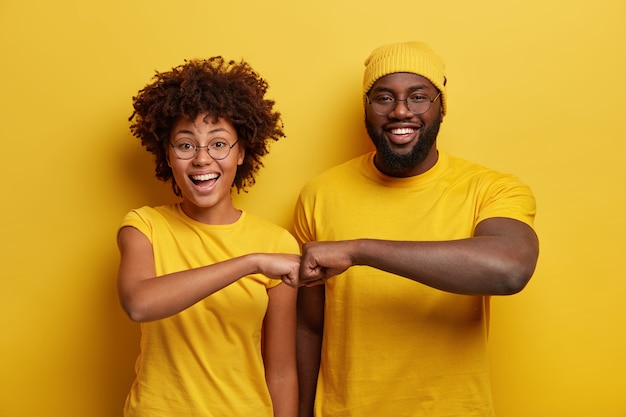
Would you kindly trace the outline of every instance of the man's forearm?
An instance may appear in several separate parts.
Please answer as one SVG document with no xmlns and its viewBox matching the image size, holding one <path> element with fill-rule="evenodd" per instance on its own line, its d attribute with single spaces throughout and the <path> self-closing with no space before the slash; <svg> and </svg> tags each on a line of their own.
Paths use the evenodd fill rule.
<svg viewBox="0 0 626 417">
<path fill-rule="evenodd" d="M 350 251 L 356 264 L 369 266 L 411 279 L 444 291 L 470 295 L 503 295 L 516 293 L 525 287 L 535 268 L 538 252 L 538 244 L 534 232 L 527 226 L 520 223 L 512 226 L 516 233 L 486 234 L 466 239 L 436 242 L 411 242 L 364 239 L 352 241 Z M 510 221 L 503 227 L 511 226 Z"/>
</svg>

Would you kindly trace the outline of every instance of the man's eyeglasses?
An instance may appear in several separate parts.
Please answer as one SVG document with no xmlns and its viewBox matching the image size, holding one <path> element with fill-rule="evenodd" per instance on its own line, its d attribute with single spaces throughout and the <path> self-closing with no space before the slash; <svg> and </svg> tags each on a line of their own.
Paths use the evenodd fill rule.
<svg viewBox="0 0 626 417">
<path fill-rule="evenodd" d="M 403 100 L 396 99 L 393 95 L 387 94 L 378 95 L 371 99 L 366 95 L 367 102 L 375 113 L 385 116 L 394 111 L 398 102 L 404 102 L 409 111 L 416 115 L 426 113 L 430 108 L 433 102 L 437 100 L 440 97 L 441 93 L 440 91 L 435 98 L 431 99 L 426 95 L 422 94 L 413 95 Z"/>
<path fill-rule="evenodd" d="M 229 154 L 232 148 L 236 145 L 238 141 L 230 145 L 228 141 L 219 138 L 212 140 L 207 146 L 200 146 L 190 139 L 181 139 L 173 143 L 170 142 L 170 146 L 172 147 L 177 158 L 185 160 L 188 160 L 196 157 L 198 150 L 204 148 L 212 159 L 217 160 L 225 159 Z"/>
</svg>

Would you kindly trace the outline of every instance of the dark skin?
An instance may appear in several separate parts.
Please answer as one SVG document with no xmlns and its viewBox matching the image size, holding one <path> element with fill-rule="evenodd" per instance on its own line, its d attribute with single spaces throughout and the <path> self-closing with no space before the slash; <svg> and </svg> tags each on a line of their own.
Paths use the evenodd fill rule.
<svg viewBox="0 0 626 417">
<path fill-rule="evenodd" d="M 313 416 L 313 406 L 319 366 L 324 317 L 324 282 L 356 265 L 367 266 L 391 273 L 443 291 L 467 295 L 507 295 L 517 293 L 525 287 L 534 272 L 539 252 L 538 238 L 530 226 L 511 218 L 489 218 L 477 224 L 473 237 L 450 241 L 397 241 L 369 239 L 365 237 L 361 239 L 330 242 L 308 242 L 303 245 L 300 275 L 301 286 L 298 297 L 298 366 L 300 385 L 300 417 Z M 392 112 L 384 116 L 379 115 L 366 105 L 366 119 L 369 124 L 368 129 L 373 141 L 381 140 L 399 155 L 407 154 L 418 145 L 423 133 L 444 116 L 440 102 L 436 100 L 425 114 L 415 115 L 400 101 Z M 433 98 L 439 92 L 428 80 L 415 74 L 396 73 L 380 78 L 372 87 L 369 94 L 382 90 L 391 92 L 398 100 L 403 100 L 417 88 Z M 377 154 L 375 161 L 376 167 L 385 174 L 398 177 L 414 176 L 426 172 L 435 165 L 438 155 L 435 141 L 421 160 L 411 166 L 390 165 Z"/>
</svg>

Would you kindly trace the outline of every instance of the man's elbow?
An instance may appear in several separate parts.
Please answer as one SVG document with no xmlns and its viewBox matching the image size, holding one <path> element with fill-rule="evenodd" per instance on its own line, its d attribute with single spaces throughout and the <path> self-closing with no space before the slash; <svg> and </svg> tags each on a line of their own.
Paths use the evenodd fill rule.
<svg viewBox="0 0 626 417">
<path fill-rule="evenodd" d="M 501 277 L 500 281 L 501 285 L 499 295 L 512 295 L 521 292 L 527 285 L 534 273 L 537 260 L 537 255 L 531 255 L 521 259 L 517 259 L 512 261 L 505 266 L 501 273 Z"/>
</svg>

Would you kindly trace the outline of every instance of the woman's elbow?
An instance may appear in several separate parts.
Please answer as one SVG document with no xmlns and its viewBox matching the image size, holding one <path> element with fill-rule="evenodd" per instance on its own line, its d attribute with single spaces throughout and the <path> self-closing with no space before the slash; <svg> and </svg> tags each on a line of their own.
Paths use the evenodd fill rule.
<svg viewBox="0 0 626 417">
<path fill-rule="evenodd" d="M 126 297 L 120 296 L 120 303 L 122 308 L 131 321 L 136 322 L 144 322 L 152 320 L 149 315 L 149 310 L 145 304 L 139 300 L 135 298 L 131 297 Z"/>
</svg>

